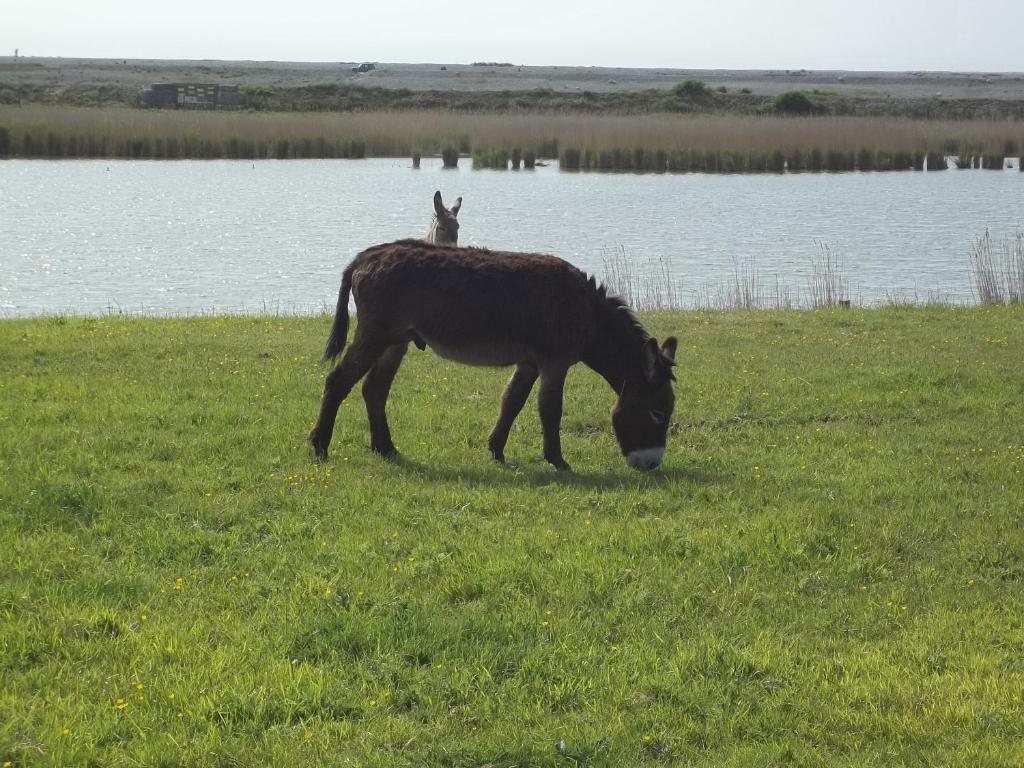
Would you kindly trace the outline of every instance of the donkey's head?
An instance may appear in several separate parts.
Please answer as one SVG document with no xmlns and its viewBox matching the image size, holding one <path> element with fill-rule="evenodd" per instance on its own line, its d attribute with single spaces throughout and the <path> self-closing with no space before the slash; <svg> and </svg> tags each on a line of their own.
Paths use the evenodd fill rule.
<svg viewBox="0 0 1024 768">
<path fill-rule="evenodd" d="M 676 337 L 667 337 L 659 349 L 656 339 L 650 338 L 645 341 L 641 353 L 641 376 L 627 379 L 611 412 L 611 419 L 618 443 L 630 467 L 643 470 L 655 469 L 661 464 L 666 444 L 667 432 L 674 406 L 673 376 L 672 371 L 677 345 Z"/>
<path fill-rule="evenodd" d="M 458 197 L 450 208 L 445 208 L 440 191 L 437 191 L 433 199 L 435 216 L 427 235 L 426 242 L 444 246 L 456 246 L 458 242 L 459 223 L 457 218 L 462 202 L 462 198 Z"/>
</svg>

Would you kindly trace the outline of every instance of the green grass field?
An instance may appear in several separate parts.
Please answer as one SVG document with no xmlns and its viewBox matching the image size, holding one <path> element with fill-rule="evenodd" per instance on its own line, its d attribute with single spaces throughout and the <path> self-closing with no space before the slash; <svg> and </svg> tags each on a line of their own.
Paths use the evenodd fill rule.
<svg viewBox="0 0 1024 768">
<path fill-rule="evenodd" d="M 644 317 L 652 333 L 680 336 L 678 399 L 665 465 L 655 474 L 634 473 L 619 455 L 606 417 L 614 396 L 598 376 L 578 365 L 568 379 L 562 446 L 575 474 L 558 474 L 541 460 L 539 423 L 532 405 L 521 415 L 506 450 L 513 468 L 492 464 L 484 444 L 508 371 L 465 368 L 412 349 L 390 400 L 392 428 L 403 459 L 390 464 L 369 453 L 365 412 L 358 394 L 343 405 L 330 461 L 317 466 L 305 441 L 326 372 L 318 361 L 328 318 L 54 318 L 0 321 L 0 763 L 4 766 L 628 766 L 642 764 L 721 766 L 1020 766 L 1024 756 L 1024 306 L 791 312 L 659 313 Z"/>
</svg>

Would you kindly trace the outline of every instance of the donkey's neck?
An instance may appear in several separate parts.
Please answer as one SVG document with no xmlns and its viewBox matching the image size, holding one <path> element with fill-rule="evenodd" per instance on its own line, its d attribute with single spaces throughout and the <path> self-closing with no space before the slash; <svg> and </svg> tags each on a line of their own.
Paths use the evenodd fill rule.
<svg viewBox="0 0 1024 768">
<path fill-rule="evenodd" d="M 424 239 L 426 243 L 435 245 L 457 247 L 457 239 L 453 241 L 439 224 L 439 220 L 435 217 Z"/>
<path fill-rule="evenodd" d="M 636 317 L 622 301 L 614 297 L 607 297 L 602 287 L 595 296 L 594 307 L 595 325 L 589 341 L 583 351 L 581 361 L 604 378 L 616 393 L 621 393 L 627 381 L 643 378 L 641 365 L 643 345 L 648 337 Z"/>
<path fill-rule="evenodd" d="M 432 222 L 424 239 L 425 242 L 431 244 L 438 244 L 437 236 L 438 230 L 437 219 L 435 218 Z"/>
</svg>

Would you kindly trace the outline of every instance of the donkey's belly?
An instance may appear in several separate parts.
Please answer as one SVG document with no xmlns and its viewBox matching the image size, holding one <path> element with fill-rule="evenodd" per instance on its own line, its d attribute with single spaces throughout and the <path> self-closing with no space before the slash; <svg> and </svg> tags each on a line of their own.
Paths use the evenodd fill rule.
<svg viewBox="0 0 1024 768">
<path fill-rule="evenodd" d="M 465 364 L 477 366 L 508 366 L 523 362 L 532 358 L 528 351 L 516 345 L 475 343 L 471 344 L 454 344 L 425 335 L 423 337 L 427 345 L 440 357 Z"/>
</svg>

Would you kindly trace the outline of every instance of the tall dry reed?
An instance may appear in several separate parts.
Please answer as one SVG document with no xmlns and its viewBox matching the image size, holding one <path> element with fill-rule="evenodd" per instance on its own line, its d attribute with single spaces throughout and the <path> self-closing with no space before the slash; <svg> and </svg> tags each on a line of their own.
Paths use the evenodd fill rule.
<svg viewBox="0 0 1024 768">
<path fill-rule="evenodd" d="M 899 156 L 894 162 L 931 153 L 1002 156 L 1007 147 L 1024 147 L 1024 124 L 1008 120 L 934 121 L 892 118 L 650 114 L 618 115 L 539 113 L 459 114 L 444 111 L 353 113 L 208 112 L 0 105 L 0 125 L 7 128 L 11 156 L 80 156 L 91 153 L 113 156 L 181 157 L 230 156 L 231 147 L 243 156 L 268 157 L 316 156 L 309 153 L 337 156 L 352 147 L 368 156 L 410 156 L 414 150 L 437 155 L 446 147 L 458 147 L 463 154 L 490 149 L 518 150 L 539 157 L 557 157 L 560 150 L 619 154 L 610 156 L 625 169 L 670 165 L 673 152 L 697 150 L 703 153 L 728 153 L 726 161 L 734 166 L 753 163 L 757 170 L 781 170 L 781 158 L 817 150 L 818 154 L 804 158 L 809 170 L 841 169 L 860 159 Z"/>
<path fill-rule="evenodd" d="M 808 294 L 811 306 L 815 308 L 840 306 L 844 304 L 849 305 L 849 295 L 848 280 L 844 277 L 842 262 L 837 252 L 830 246 L 823 242 L 817 241 L 817 255 L 812 264 L 811 274 L 808 280 Z"/>
<path fill-rule="evenodd" d="M 1019 233 L 1012 237 L 999 242 L 992 241 L 991 233 L 987 230 L 972 246 L 969 261 L 972 286 L 976 300 L 982 304 L 1003 304 L 1024 302 L 1024 233 Z"/>
<path fill-rule="evenodd" d="M 603 248 L 601 253 L 602 265 L 602 282 L 610 293 L 621 297 L 633 308 L 641 311 L 682 308 L 684 304 L 681 290 L 666 257 L 654 257 L 641 264 L 628 256 L 624 246 L 613 249 Z"/>
</svg>

